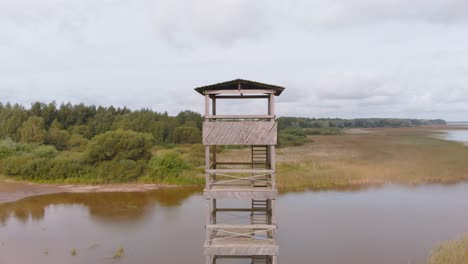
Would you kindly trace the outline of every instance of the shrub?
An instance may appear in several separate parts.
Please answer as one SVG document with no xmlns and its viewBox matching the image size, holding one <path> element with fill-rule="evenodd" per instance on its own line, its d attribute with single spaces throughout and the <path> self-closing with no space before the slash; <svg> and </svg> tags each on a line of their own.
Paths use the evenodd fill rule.
<svg viewBox="0 0 468 264">
<path fill-rule="evenodd" d="M 33 150 L 33 154 L 39 157 L 44 158 L 52 158 L 56 156 L 58 152 L 56 148 L 54 146 L 48 145 L 41 145 L 39 146 Z"/>
<path fill-rule="evenodd" d="M 68 143 L 68 147 L 77 151 L 84 151 L 89 142 L 86 138 L 81 135 L 77 134 L 73 134 L 69 140 Z"/>
<path fill-rule="evenodd" d="M 115 131 L 111 131 L 95 136 L 88 145 L 85 154 L 85 160 L 91 163 L 94 163 L 102 161 L 119 160 L 131 160 L 148 159 L 151 155 L 149 151 L 153 145 L 152 134 L 142 133 L 129 130 L 117 130 Z"/>
<path fill-rule="evenodd" d="M 303 130 L 304 129 L 289 128 L 279 132 L 279 144 L 281 147 L 290 146 L 298 146 L 302 145 L 307 142 L 308 142 L 306 135 Z"/>
<path fill-rule="evenodd" d="M 10 175 L 14 176 L 21 175 L 23 170 L 28 162 L 34 158 L 30 153 L 29 155 L 13 156 L 8 157 L 1 160 L 0 167 L 1 172 L 6 175 Z"/>
<path fill-rule="evenodd" d="M 111 161 L 105 161 L 98 164 L 97 171 L 97 176 L 99 181 L 106 182 L 124 182 L 137 180 L 141 176 L 143 175 L 146 166 L 146 162 L 142 161 L 126 160 L 113 160 Z"/>
<path fill-rule="evenodd" d="M 147 172 L 150 177 L 155 178 L 162 179 L 172 177 L 177 177 L 185 170 L 189 169 L 190 167 L 189 163 L 183 159 L 181 155 L 174 152 L 168 152 L 154 157 L 148 162 Z"/>
<path fill-rule="evenodd" d="M 195 127 L 190 127 L 182 126 L 174 129 L 173 134 L 173 139 L 174 143 L 179 144 L 187 144 L 200 143 L 202 138 L 201 133 L 199 129 Z"/>
<path fill-rule="evenodd" d="M 14 154 L 16 151 L 17 147 L 17 143 L 13 142 L 11 139 L 7 139 L 0 142 L 0 159 L 7 157 Z"/>
<path fill-rule="evenodd" d="M 45 140 L 46 145 L 47 144 L 53 145 L 59 150 L 64 150 L 67 146 L 67 144 L 71 136 L 69 132 L 68 131 L 59 129 L 51 128 L 47 133 Z"/>
<path fill-rule="evenodd" d="M 328 127 L 326 128 L 310 128 L 304 129 L 304 133 L 307 135 L 338 135 L 342 134 L 342 130 L 339 128 Z"/>
<path fill-rule="evenodd" d="M 32 116 L 26 121 L 22 124 L 21 129 L 20 128 L 21 141 L 27 143 L 33 143 L 40 144 L 44 143 L 44 141 L 46 133 L 44 126 L 44 122 L 43 118 L 35 116 Z"/>
</svg>

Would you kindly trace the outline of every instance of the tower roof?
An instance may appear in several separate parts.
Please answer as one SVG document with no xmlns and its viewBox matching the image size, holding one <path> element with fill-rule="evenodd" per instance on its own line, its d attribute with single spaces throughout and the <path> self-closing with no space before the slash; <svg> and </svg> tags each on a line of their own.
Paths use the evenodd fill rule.
<svg viewBox="0 0 468 264">
<path fill-rule="evenodd" d="M 195 88 L 196 91 L 203 95 L 205 91 L 226 90 L 238 90 L 239 88 L 243 90 L 272 90 L 276 96 L 279 96 L 285 88 L 280 86 L 273 85 L 252 81 L 240 79 L 233 80 L 219 83 Z"/>
</svg>

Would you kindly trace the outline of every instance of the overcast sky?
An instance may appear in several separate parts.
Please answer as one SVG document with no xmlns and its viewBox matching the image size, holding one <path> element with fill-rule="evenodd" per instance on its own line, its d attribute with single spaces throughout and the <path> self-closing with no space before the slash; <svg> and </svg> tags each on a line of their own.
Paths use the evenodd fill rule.
<svg viewBox="0 0 468 264">
<path fill-rule="evenodd" d="M 278 115 L 321 117 L 396 117 L 441 118 L 449 120 L 468 120 L 468 0 L 276 0 L 196 0 L 191 1 L 113 0 L 0 0 L 0 101 L 18 102 L 27 105 L 34 101 L 50 101 L 123 106 L 134 108 L 149 108 L 174 114 L 181 110 L 190 109 L 201 112 L 204 99 L 191 88 L 237 78 L 241 78 L 285 86 L 286 90 L 278 99 Z"/>
</svg>

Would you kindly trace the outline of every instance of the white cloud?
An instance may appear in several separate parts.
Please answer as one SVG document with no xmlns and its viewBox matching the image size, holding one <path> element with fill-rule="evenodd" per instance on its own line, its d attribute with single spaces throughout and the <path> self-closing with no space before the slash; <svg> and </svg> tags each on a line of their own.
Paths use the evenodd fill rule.
<svg viewBox="0 0 468 264">
<path fill-rule="evenodd" d="M 278 112 L 283 115 L 350 117 L 381 116 L 464 119 L 468 116 L 468 69 L 465 64 L 468 59 L 468 2 L 459 0 L 381 0 L 248 1 L 244 0 L 196 1 L 110 0 L 106 1 L 86 0 L 2 0 L 0 6 L 0 100 L 28 104 L 32 101 L 67 101 L 109 105 L 126 105 L 134 108 L 151 107 L 159 111 L 167 110 L 172 114 L 188 108 L 201 111 L 202 98 L 193 91 L 192 87 L 238 78 L 250 79 L 287 86 L 287 89 L 279 99 Z"/>
</svg>

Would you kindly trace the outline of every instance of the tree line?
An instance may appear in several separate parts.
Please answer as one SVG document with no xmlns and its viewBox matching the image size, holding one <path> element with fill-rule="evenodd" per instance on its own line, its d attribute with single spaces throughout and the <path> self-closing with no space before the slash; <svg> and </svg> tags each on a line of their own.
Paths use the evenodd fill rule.
<svg viewBox="0 0 468 264">
<path fill-rule="evenodd" d="M 27 108 L 19 104 L 0 103 L 0 174 L 16 177 L 27 180 L 45 182 L 96 183 L 126 182 L 131 181 L 197 184 L 203 182 L 202 171 L 204 149 L 201 143 L 202 116 L 198 113 L 189 110 L 183 111 L 172 117 L 166 112 L 157 112 L 150 109 L 132 110 L 124 107 L 120 108 L 68 103 L 58 105 L 53 102 L 48 104 L 37 102 Z M 362 119 L 356 120 L 298 118 L 294 117 L 279 117 L 278 121 L 279 125 L 279 146 L 298 146 L 310 141 L 309 135 L 332 135 L 340 134 L 342 128 L 349 127 L 401 126 L 410 126 L 428 124 L 444 124 L 444 121 L 389 119 Z"/>
<path fill-rule="evenodd" d="M 389 127 L 411 127 L 415 126 L 438 125 L 447 125 L 446 121 L 441 119 L 409 119 L 387 118 L 363 118 L 351 119 L 329 118 L 316 118 L 294 117 L 279 117 L 277 121 L 279 130 L 290 128 L 366 128 Z"/>
<path fill-rule="evenodd" d="M 198 113 L 189 110 L 180 112 L 177 116 L 169 116 L 167 112 L 157 112 L 150 109 L 131 110 L 125 107 L 121 108 L 99 106 L 69 103 L 58 105 L 54 102 L 48 104 L 37 102 L 32 104 L 29 109 L 19 104 L 0 103 L 0 138 L 10 138 L 17 142 L 54 145 L 59 150 L 67 148 L 67 144 L 71 146 L 82 143 L 108 131 L 113 131 L 121 129 L 151 134 L 155 144 L 199 143 L 201 139 L 202 116 Z"/>
</svg>

